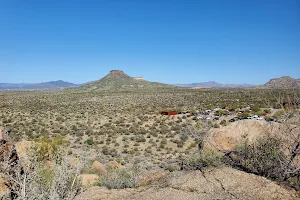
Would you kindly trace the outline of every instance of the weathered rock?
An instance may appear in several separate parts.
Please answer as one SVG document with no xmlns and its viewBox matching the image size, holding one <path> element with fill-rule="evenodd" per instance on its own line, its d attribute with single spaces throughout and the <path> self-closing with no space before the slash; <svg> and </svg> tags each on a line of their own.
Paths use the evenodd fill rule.
<svg viewBox="0 0 300 200">
<path fill-rule="evenodd" d="M 99 176 L 95 174 L 82 174 L 78 176 L 80 177 L 78 178 L 80 178 L 82 182 L 82 186 L 87 187 L 92 185 L 96 183 L 97 180 L 99 180 Z"/>
<path fill-rule="evenodd" d="M 1 162 L 0 168 L 0 172 L 8 176 L 14 176 L 14 167 L 19 163 L 19 159 L 15 146 L 12 141 L 11 142 L 6 132 L 2 129 L 0 131 L 0 164 Z M 2 193 L 6 193 L 8 192 L 9 188 L 14 187 L 15 182 L 9 182 L 6 178 L 6 180 L 1 177 L 0 184 L 0 190 L 4 192 Z M 9 191 L 10 192 L 14 193 L 12 192 L 14 191 Z"/>
<path fill-rule="evenodd" d="M 250 142 L 255 140 L 256 139 L 260 136 L 264 135 L 271 129 L 269 124 L 268 123 L 264 121 L 254 120 L 241 120 L 243 121 L 238 121 L 231 123 L 228 125 L 214 130 L 210 141 L 217 147 L 220 149 L 227 150 L 229 151 L 235 149 L 243 140 L 248 139 Z"/>
<path fill-rule="evenodd" d="M 247 200 L 296 200 L 300 198 L 296 196 L 296 191 L 286 189 L 273 182 L 262 177 L 240 171 L 230 168 L 219 168 L 203 171 L 205 172 L 195 171 L 186 172 L 182 171 L 171 173 L 166 180 L 162 180 L 161 184 L 145 187 L 141 187 L 133 189 L 113 190 L 109 190 L 102 187 L 91 187 L 84 193 L 78 196 L 75 200 L 82 200 L 86 199 L 93 200 L 117 200 L 121 199 L 126 200 L 195 200 L 213 200 L 217 199 L 222 200 L 236 200 L 240 199 Z"/>
<path fill-rule="evenodd" d="M 115 161 L 110 161 L 109 163 L 108 161 L 106 168 L 109 169 L 117 169 L 121 168 L 122 165 L 119 163 Z"/>
<path fill-rule="evenodd" d="M 16 150 L 18 154 L 19 158 L 23 158 L 27 154 L 29 149 L 33 143 L 30 141 L 22 140 L 24 141 L 17 142 L 15 145 Z"/>
<path fill-rule="evenodd" d="M 2 178 L 0 178 L 0 200 L 2 196 L 7 196 L 9 194 L 9 190 L 7 186 L 6 185 L 6 180 Z"/>
<path fill-rule="evenodd" d="M 92 165 L 92 169 L 96 171 L 98 173 L 103 175 L 107 173 L 107 171 L 104 165 L 98 161 L 94 161 Z"/>
<path fill-rule="evenodd" d="M 4 128 L 0 127 L 0 140 L 4 139 L 3 138 L 3 129 Z"/>
</svg>

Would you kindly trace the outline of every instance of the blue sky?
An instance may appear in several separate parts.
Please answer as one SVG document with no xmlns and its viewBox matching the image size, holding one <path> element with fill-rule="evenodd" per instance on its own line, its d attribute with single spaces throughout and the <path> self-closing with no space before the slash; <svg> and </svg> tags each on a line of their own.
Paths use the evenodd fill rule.
<svg viewBox="0 0 300 200">
<path fill-rule="evenodd" d="M 81 83 L 99 79 L 104 76 L 112 69 L 120 69 L 132 76 L 143 76 L 148 80 L 169 83 L 188 83 L 214 80 L 223 83 L 244 83 L 261 84 L 271 78 L 287 75 L 300 79 L 300 0 L 294 0 L 119 0 L 43 0 L 1 0 L 0 5 L 0 82 L 38 82 L 62 79 L 70 82 Z"/>
</svg>

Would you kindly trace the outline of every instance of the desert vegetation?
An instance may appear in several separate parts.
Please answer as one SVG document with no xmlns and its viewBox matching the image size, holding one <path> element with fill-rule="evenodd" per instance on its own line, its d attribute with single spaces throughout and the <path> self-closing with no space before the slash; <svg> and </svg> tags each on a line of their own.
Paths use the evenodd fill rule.
<svg viewBox="0 0 300 200">
<path fill-rule="evenodd" d="M 112 189 L 133 188 L 141 185 L 142 178 L 148 171 L 157 171 L 172 172 L 182 170 L 203 170 L 210 167 L 230 166 L 280 182 L 299 190 L 300 185 L 300 178 L 299 156 L 300 152 L 299 115 L 299 106 L 292 103 L 295 99 L 299 99 L 300 92 L 296 90 L 238 89 L 200 89 L 163 88 L 159 90 L 129 91 L 81 92 L 77 90 L 44 92 L 40 91 L 29 91 L 23 92 L 9 91 L 0 93 L 0 126 L 4 128 L 13 142 L 30 141 L 32 144 L 25 157 L 20 157 L 19 162 L 13 165 L 13 174 L 4 174 L 11 165 L 9 160 L 3 160 L 1 167 L 1 177 L 12 182 L 11 189 L 11 198 L 20 199 L 39 199 L 33 194 L 39 194 L 40 199 L 72 199 L 86 189 L 82 185 L 80 175 L 85 174 L 93 174 L 98 177 L 92 184 Z M 231 122 L 226 118 L 228 114 L 221 111 L 215 114 L 219 117 L 226 116 L 221 120 L 193 119 L 193 115 L 205 110 L 217 108 L 229 108 L 233 110 L 243 109 L 248 110 L 255 114 L 270 113 L 269 117 L 276 119 L 276 122 L 270 121 L 275 131 L 270 128 L 265 134 L 250 141 L 246 137 L 235 149 L 225 150 L 217 146 L 210 141 L 210 136 L 213 131 L 226 127 Z M 189 115 L 179 115 L 169 116 L 159 114 L 166 110 L 186 111 Z M 105 167 L 96 168 L 91 166 L 95 160 L 100 161 Z"/>
</svg>

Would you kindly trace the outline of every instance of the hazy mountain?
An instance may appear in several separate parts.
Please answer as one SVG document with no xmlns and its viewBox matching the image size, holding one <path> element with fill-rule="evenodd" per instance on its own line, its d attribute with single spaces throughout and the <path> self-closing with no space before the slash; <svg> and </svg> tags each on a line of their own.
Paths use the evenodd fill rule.
<svg viewBox="0 0 300 200">
<path fill-rule="evenodd" d="M 288 89 L 296 89 L 296 88 L 300 89 L 300 81 L 299 77 L 298 79 L 291 78 L 290 76 L 282 76 L 284 77 L 276 78 L 272 79 L 260 87 L 267 88 L 271 88 Z"/>
<path fill-rule="evenodd" d="M 187 84 L 175 84 L 175 86 L 183 87 L 194 88 L 226 88 L 240 88 L 255 87 L 255 85 L 247 84 L 223 84 L 213 81 L 210 81 L 206 82 L 193 83 Z"/>
<path fill-rule="evenodd" d="M 145 80 L 141 77 L 136 78 L 132 77 L 129 76 L 122 71 L 118 70 L 111 70 L 110 73 L 101 79 L 97 81 L 91 82 L 93 83 L 83 85 L 78 89 L 83 90 L 91 91 L 112 90 L 121 90 L 142 89 L 147 89 L 164 88 L 175 87 L 170 85 L 154 82 L 150 82 Z"/>
<path fill-rule="evenodd" d="M 29 85 L 31 84 L 21 83 L 0 83 L 0 90 L 8 90 L 13 89 L 11 90 L 16 89 L 20 89 L 28 85 Z"/>
<path fill-rule="evenodd" d="M 68 88 L 80 86 L 78 85 L 60 80 L 56 81 L 47 82 L 39 83 L 31 83 L 33 84 L 25 83 L 15 83 L 17 84 L 11 83 L 0 83 L 0 90 L 51 90 Z"/>
</svg>

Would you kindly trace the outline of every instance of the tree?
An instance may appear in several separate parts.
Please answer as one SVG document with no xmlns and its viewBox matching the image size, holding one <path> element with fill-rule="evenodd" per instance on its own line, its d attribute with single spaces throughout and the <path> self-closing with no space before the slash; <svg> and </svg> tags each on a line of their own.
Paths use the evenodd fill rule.
<svg viewBox="0 0 300 200">
<path fill-rule="evenodd" d="M 211 131 L 212 125 L 211 121 L 204 120 L 200 120 L 196 127 L 192 125 L 187 125 L 185 129 L 183 129 L 183 134 L 189 135 L 197 140 L 198 145 L 198 149 L 199 153 L 202 153 L 203 151 L 204 146 L 204 142 L 208 140 L 209 139 L 209 135 Z"/>
</svg>

